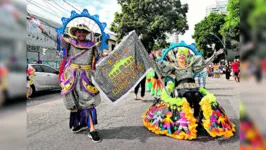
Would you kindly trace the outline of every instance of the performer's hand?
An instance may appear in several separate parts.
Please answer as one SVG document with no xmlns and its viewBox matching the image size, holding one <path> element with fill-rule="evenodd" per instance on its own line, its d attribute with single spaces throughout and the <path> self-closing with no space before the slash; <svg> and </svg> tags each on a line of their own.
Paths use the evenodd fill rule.
<svg viewBox="0 0 266 150">
<path fill-rule="evenodd" d="M 38 27 L 42 30 L 43 30 L 43 26 L 42 28 L 41 24 L 39 20 L 34 18 L 35 17 L 31 17 L 30 22 L 34 25 Z"/>
<path fill-rule="evenodd" d="M 224 53 L 224 51 L 225 50 L 221 49 L 216 52 L 218 56 L 219 55 Z"/>
</svg>

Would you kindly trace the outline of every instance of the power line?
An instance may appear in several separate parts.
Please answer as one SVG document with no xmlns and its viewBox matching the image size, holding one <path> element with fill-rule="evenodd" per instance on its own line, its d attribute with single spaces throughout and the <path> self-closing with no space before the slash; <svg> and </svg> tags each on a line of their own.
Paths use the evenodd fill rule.
<svg viewBox="0 0 266 150">
<path fill-rule="evenodd" d="M 50 26 L 54 28 L 55 27 L 56 27 L 58 26 L 54 24 L 56 24 L 60 25 L 60 24 L 55 22 L 53 23 L 49 23 L 48 24 L 49 20 L 45 19 L 45 17 L 39 14 L 35 14 L 37 13 L 33 14 L 33 12 L 31 12 L 27 11 L 27 13 L 31 16 L 37 17 L 39 20 L 43 22 L 43 24 Z M 55 25 L 52 25 L 53 24 Z"/>
<path fill-rule="evenodd" d="M 78 12 L 82 12 L 81 11 L 66 1 L 64 0 L 63 1 L 73 8 L 77 10 Z"/>
<path fill-rule="evenodd" d="M 38 5 L 30 1 L 27 1 L 30 3 L 43 10 L 51 14 L 60 18 L 62 17 L 53 12 L 48 11 L 48 10 L 43 8 L 44 6 L 39 4 L 38 2 Z"/>
<path fill-rule="evenodd" d="M 62 9 L 68 12 L 69 12 L 71 11 L 67 10 L 61 6 L 53 0 L 52 0 L 54 3 Z"/>
<path fill-rule="evenodd" d="M 49 7 L 51 6 L 56 9 L 58 11 L 62 13 L 63 14 L 65 13 L 54 6 L 44 0 L 42 0 L 48 8 L 52 10 L 51 7 Z M 48 6 L 47 4 L 51 5 L 50 6 Z"/>
</svg>

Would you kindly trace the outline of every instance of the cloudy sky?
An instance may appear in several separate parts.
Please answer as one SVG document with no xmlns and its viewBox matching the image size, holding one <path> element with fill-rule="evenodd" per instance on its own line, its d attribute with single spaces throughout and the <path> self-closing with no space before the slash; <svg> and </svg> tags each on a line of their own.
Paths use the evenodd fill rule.
<svg viewBox="0 0 266 150">
<path fill-rule="evenodd" d="M 83 8 L 87 8 L 90 14 L 99 14 L 101 22 L 105 22 L 108 24 L 107 28 L 109 28 L 111 23 L 114 18 L 114 13 L 117 11 L 121 11 L 121 7 L 117 4 L 117 0 L 66 0 L 67 3 L 62 0 L 28 0 L 27 10 L 29 13 L 38 15 L 56 22 L 61 23 L 61 17 L 69 17 L 70 11 L 75 9 L 73 7 L 77 8 L 79 10 L 83 10 Z M 188 3 L 189 7 L 189 10 L 187 14 L 187 18 L 189 26 L 189 30 L 183 35 L 179 36 L 180 40 L 183 40 L 190 44 L 195 41 L 191 37 L 194 32 L 194 25 L 199 22 L 205 17 L 206 13 L 206 7 L 209 5 L 215 4 L 215 0 L 180 0 L 184 3 Z"/>
</svg>

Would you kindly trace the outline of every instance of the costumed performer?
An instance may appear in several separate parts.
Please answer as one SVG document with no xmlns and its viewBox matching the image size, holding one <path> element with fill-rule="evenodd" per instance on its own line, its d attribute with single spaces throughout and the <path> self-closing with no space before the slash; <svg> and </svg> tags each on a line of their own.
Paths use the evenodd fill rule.
<svg viewBox="0 0 266 150">
<path fill-rule="evenodd" d="M 158 100 L 151 106 L 147 110 L 143 115 L 143 122 L 145 127 L 156 134 L 165 135 L 178 139 L 195 139 L 197 136 L 197 131 L 203 128 L 213 137 L 220 136 L 229 137 L 233 136 L 233 132 L 235 132 L 234 124 L 230 121 L 224 110 L 216 100 L 215 96 L 203 88 L 198 89 L 194 79 L 193 78 L 193 73 L 200 73 L 209 63 L 213 61 L 216 56 L 223 53 L 223 49 L 214 53 L 212 57 L 205 61 L 202 56 L 194 56 L 190 64 L 187 63 L 187 53 L 188 49 L 184 48 L 179 48 L 177 55 L 177 63 L 172 64 L 166 61 L 157 62 L 163 77 L 174 73 L 175 77 L 175 84 L 171 84 L 166 87 L 166 90 L 163 90 L 161 94 L 160 100 Z M 158 117 L 158 110 L 160 114 Z M 193 108 L 194 112 L 190 109 Z"/>
<path fill-rule="evenodd" d="M 97 122 L 96 106 L 100 104 L 101 100 L 98 89 L 92 84 L 91 77 L 95 68 L 95 62 L 98 57 L 98 44 L 92 40 L 93 32 L 84 24 L 76 24 L 78 25 L 69 27 L 67 34 L 59 35 L 60 47 L 67 49 L 67 63 L 63 66 L 63 70 L 59 76 L 59 81 L 62 89 L 60 94 L 64 95 L 64 103 L 66 108 L 70 110 L 70 114 L 69 127 L 72 128 L 72 132 L 78 132 L 87 128 L 91 129 L 90 130 L 88 137 L 92 139 L 93 142 L 100 142 L 101 139 L 98 133 L 95 129 Z M 32 23 L 39 27 L 43 34 L 48 37 L 55 41 L 57 41 L 58 36 L 46 31 L 44 27 L 40 23 L 38 19 L 30 18 Z"/>
</svg>

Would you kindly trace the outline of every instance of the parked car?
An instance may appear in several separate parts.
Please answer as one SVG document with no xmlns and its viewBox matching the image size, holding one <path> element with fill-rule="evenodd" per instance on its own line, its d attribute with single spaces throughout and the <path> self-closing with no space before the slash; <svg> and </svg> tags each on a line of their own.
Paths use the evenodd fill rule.
<svg viewBox="0 0 266 150">
<path fill-rule="evenodd" d="M 10 63 L 8 64 L 2 65 L 2 69 L 5 70 L 5 75 L 0 75 L 0 106 L 6 102 L 12 100 L 10 101 L 17 100 L 21 100 L 25 99 L 25 94 L 26 96 L 25 89 L 26 82 L 25 77 L 25 66 L 21 66 L 17 64 Z"/>
<path fill-rule="evenodd" d="M 31 89 L 30 96 L 34 94 L 35 92 L 48 90 L 59 89 L 60 89 L 60 86 L 58 82 L 58 77 L 59 71 L 54 68 L 47 65 L 41 64 L 28 64 L 33 67 L 36 71 L 34 74 L 33 79 L 33 84 L 31 85 Z"/>
</svg>

